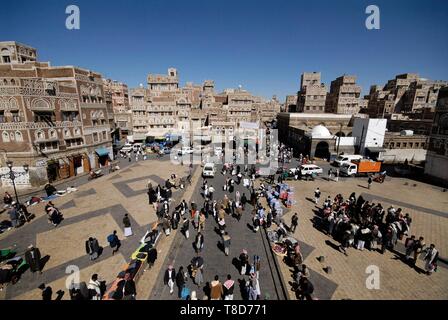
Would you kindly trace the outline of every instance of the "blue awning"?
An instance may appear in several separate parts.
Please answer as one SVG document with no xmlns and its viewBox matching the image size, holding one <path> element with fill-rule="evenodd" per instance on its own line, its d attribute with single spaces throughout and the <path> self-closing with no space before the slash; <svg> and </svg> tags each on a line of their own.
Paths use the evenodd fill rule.
<svg viewBox="0 0 448 320">
<path fill-rule="evenodd" d="M 98 156 L 102 157 L 100 156 L 108 156 L 109 154 L 109 150 L 103 147 L 101 148 L 95 149 L 95 151 L 98 155 Z"/>
</svg>

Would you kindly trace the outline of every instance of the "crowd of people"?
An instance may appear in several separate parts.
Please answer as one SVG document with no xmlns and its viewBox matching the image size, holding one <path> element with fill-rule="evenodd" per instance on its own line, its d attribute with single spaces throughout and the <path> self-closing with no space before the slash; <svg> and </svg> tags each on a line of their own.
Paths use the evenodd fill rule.
<svg viewBox="0 0 448 320">
<path fill-rule="evenodd" d="M 410 235 L 412 219 L 409 213 L 404 213 L 402 208 L 395 208 L 393 205 L 386 209 L 379 203 L 370 202 L 366 200 L 361 196 L 357 197 L 354 191 L 346 200 L 341 194 L 337 194 L 333 199 L 330 195 L 324 200 L 320 212 L 320 225 L 325 231 L 329 235 L 341 243 L 339 247 L 340 251 L 347 255 L 349 248 L 353 247 L 359 250 L 365 249 L 382 253 L 388 250 L 394 251 L 398 241 L 407 236 L 405 243 L 406 251 L 404 255 L 404 261 L 414 267 L 420 254 L 425 253 L 424 259 L 426 263 L 425 270 L 428 275 L 437 270 L 437 266 L 438 252 L 433 243 L 427 248 L 423 236 L 417 239 L 415 235 Z M 315 203 L 318 204 L 320 199 L 320 191 L 318 187 L 315 191 Z"/>
<path fill-rule="evenodd" d="M 265 210 L 258 200 L 261 191 L 254 186 L 255 176 L 255 166 L 247 166 L 243 168 L 238 165 L 224 164 L 221 174 L 226 177 L 222 189 L 224 193 L 223 197 L 219 199 L 215 197 L 216 190 L 212 183 L 214 181 L 203 179 L 201 187 L 201 193 L 203 200 L 203 204 L 199 205 L 193 201 L 188 203 L 183 199 L 171 212 L 169 206 L 165 206 L 162 213 L 164 230 L 175 229 L 179 228 L 186 240 L 190 238 L 190 229 L 194 229 L 193 257 L 187 267 L 181 266 L 176 270 L 173 264 L 169 265 L 164 274 L 164 283 L 169 289 L 170 294 L 174 293 L 174 287 L 177 287 L 178 298 L 194 300 L 200 298 L 198 290 L 204 283 L 204 270 L 206 266 L 203 255 L 205 239 L 204 230 L 213 229 L 221 235 L 220 247 L 226 256 L 230 255 L 231 238 L 232 230 L 228 229 L 226 221 L 232 218 L 239 222 L 245 213 L 251 213 L 254 233 L 265 222 Z M 256 300 L 261 298 L 260 281 L 260 257 L 255 254 L 251 260 L 245 248 L 239 255 L 235 264 L 240 274 L 243 278 L 239 280 L 243 299 Z M 222 282 L 217 274 L 209 282 L 209 286 L 204 289 L 203 299 L 216 300 L 233 300 L 235 285 L 235 281 L 229 273 Z M 189 288 L 187 284 L 189 278 L 197 288 Z M 243 189 L 236 190 L 236 186 L 242 186 Z M 211 223 L 215 225 L 209 227 Z"/>
</svg>

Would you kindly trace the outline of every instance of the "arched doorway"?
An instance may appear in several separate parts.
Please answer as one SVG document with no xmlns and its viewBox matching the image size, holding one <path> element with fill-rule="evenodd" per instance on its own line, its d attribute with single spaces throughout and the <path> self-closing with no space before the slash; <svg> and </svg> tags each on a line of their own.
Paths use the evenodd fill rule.
<svg viewBox="0 0 448 320">
<path fill-rule="evenodd" d="M 345 133 L 341 131 L 340 131 L 335 134 L 335 135 L 339 137 L 345 137 Z"/>
<path fill-rule="evenodd" d="M 320 141 L 316 146 L 314 157 L 325 159 L 329 159 L 330 158 L 329 145 L 326 141 Z"/>
</svg>

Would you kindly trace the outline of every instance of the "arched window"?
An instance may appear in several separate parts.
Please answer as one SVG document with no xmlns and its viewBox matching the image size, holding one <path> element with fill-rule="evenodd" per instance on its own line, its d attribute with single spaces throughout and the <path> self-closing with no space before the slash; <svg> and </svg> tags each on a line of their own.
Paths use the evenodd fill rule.
<svg viewBox="0 0 448 320">
<path fill-rule="evenodd" d="M 14 86 L 15 86 L 15 80 L 13 79 L 11 79 L 11 85 Z"/>
<path fill-rule="evenodd" d="M 75 128 L 74 131 L 74 135 L 77 136 L 81 135 L 81 130 L 79 128 Z"/>
<path fill-rule="evenodd" d="M 23 136 L 21 132 L 20 131 L 16 131 L 15 134 L 15 141 L 18 142 L 22 142 L 23 140 Z"/>
<path fill-rule="evenodd" d="M 37 140 L 41 140 L 45 139 L 45 135 L 43 131 L 40 130 L 36 132 L 36 136 Z"/>
<path fill-rule="evenodd" d="M 5 86 L 9 84 L 8 83 L 7 79 L 5 79 L 4 78 L 3 83 Z"/>
<path fill-rule="evenodd" d="M 10 138 L 8 132 L 4 131 L 2 134 L 2 138 L 3 142 L 10 142 Z"/>
<path fill-rule="evenodd" d="M 11 110 L 19 109 L 18 108 L 18 106 L 16 98 L 11 98 L 9 101 L 9 105 Z"/>
<path fill-rule="evenodd" d="M 56 130 L 52 129 L 50 129 L 49 132 L 49 137 L 53 139 L 56 138 L 57 138 L 57 134 Z"/>
<path fill-rule="evenodd" d="M 69 129 L 64 129 L 64 136 L 66 137 L 70 137 L 71 136 L 70 131 Z"/>
</svg>

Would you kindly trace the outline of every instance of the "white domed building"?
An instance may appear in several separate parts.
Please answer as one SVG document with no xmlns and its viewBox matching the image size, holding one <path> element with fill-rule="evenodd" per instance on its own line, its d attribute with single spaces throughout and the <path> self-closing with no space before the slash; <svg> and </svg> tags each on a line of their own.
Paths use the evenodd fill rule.
<svg viewBox="0 0 448 320">
<path fill-rule="evenodd" d="M 333 138 L 333 136 L 330 132 L 325 126 L 321 125 L 316 125 L 312 130 L 310 134 L 312 138 L 320 139 L 324 139 Z"/>
<path fill-rule="evenodd" d="M 330 159 L 331 151 L 334 150 L 336 140 L 334 135 L 323 125 L 315 125 L 311 131 L 306 133 L 305 135 L 308 140 L 307 147 L 308 145 L 309 154 L 310 158 Z"/>
</svg>

